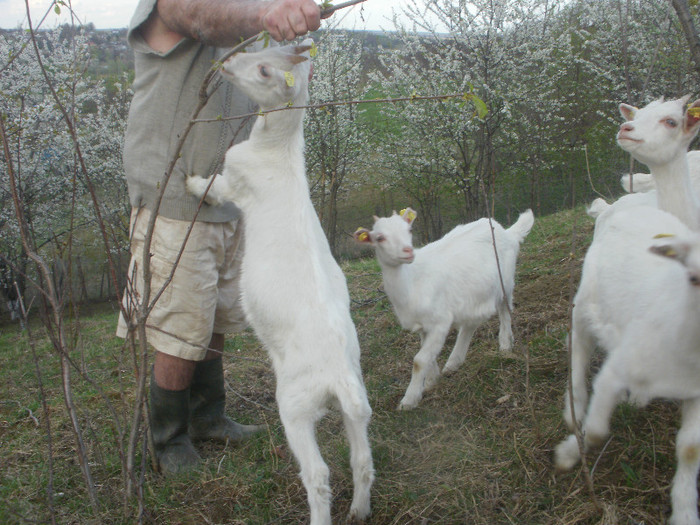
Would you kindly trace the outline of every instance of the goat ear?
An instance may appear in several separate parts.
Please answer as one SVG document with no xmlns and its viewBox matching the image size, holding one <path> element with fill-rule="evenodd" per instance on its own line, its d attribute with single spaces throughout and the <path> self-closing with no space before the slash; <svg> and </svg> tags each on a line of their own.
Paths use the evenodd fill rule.
<svg viewBox="0 0 700 525">
<path fill-rule="evenodd" d="M 294 54 L 299 55 L 307 51 L 311 50 L 313 46 L 311 45 L 300 45 L 299 46 L 295 46 L 292 50 Z"/>
<path fill-rule="evenodd" d="M 365 244 L 367 243 L 371 244 L 371 238 L 369 230 L 365 228 L 360 227 L 354 232 L 353 237 L 355 241 L 361 244 Z"/>
<path fill-rule="evenodd" d="M 636 112 L 639 108 L 623 103 L 619 104 L 619 110 L 621 114 L 626 121 L 629 121 L 633 119 Z"/>
<path fill-rule="evenodd" d="M 417 213 L 412 208 L 408 207 L 402 210 L 401 209 L 400 215 L 407 223 L 412 224 L 416 218 L 417 217 Z"/>
<path fill-rule="evenodd" d="M 685 124 L 686 132 L 695 131 L 700 121 L 700 99 L 699 99 L 690 104 L 686 112 L 686 120 Z"/>
<path fill-rule="evenodd" d="M 690 248 L 688 244 L 684 242 L 679 241 L 668 244 L 653 246 L 648 249 L 655 254 L 672 259 L 677 260 L 682 263 L 684 263 L 687 257 Z"/>
<path fill-rule="evenodd" d="M 308 58 L 304 56 L 296 55 L 291 55 L 288 57 L 288 61 L 295 65 L 302 63 L 308 60 Z"/>
</svg>

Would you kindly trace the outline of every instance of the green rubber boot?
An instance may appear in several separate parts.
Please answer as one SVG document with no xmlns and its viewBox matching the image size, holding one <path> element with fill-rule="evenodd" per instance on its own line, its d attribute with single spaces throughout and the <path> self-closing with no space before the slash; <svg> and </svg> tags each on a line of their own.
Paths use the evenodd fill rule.
<svg viewBox="0 0 700 525">
<path fill-rule="evenodd" d="M 232 420 L 225 415 L 225 395 L 222 357 L 211 360 L 198 362 L 196 366 L 190 389 L 190 410 L 189 433 L 192 440 L 210 440 L 240 442 L 248 438 L 263 429 L 263 425 L 242 425 Z"/>
<path fill-rule="evenodd" d="M 156 384 L 153 374 L 151 374 L 150 395 L 150 428 L 154 443 L 156 454 L 161 471 L 165 476 L 189 471 L 201 464 L 201 458 L 194 447 L 188 434 L 188 424 L 190 389 L 178 391 L 171 391 L 163 389 Z"/>
</svg>

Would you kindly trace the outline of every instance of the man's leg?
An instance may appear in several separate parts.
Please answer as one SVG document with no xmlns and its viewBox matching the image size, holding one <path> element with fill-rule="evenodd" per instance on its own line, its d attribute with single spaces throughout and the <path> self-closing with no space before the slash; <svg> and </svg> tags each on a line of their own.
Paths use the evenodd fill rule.
<svg viewBox="0 0 700 525">
<path fill-rule="evenodd" d="M 190 418 L 189 433 L 191 438 L 196 440 L 211 439 L 221 441 L 239 442 L 246 439 L 264 427 L 257 425 L 242 425 L 232 420 L 225 415 L 225 392 L 222 355 L 224 344 L 224 336 L 220 334 L 213 334 L 207 354 L 204 360 L 196 363 L 193 373 L 190 391 Z"/>
<path fill-rule="evenodd" d="M 168 475 L 187 471 L 197 466 L 201 460 L 188 435 L 188 428 L 190 397 L 190 385 L 197 362 L 187 360 L 156 351 L 150 387 L 150 428 L 159 465 L 163 474 Z"/>
</svg>

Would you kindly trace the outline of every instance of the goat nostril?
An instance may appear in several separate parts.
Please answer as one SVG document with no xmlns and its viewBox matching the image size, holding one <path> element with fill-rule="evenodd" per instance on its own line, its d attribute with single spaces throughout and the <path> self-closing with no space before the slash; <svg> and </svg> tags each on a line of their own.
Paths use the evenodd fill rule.
<svg viewBox="0 0 700 525">
<path fill-rule="evenodd" d="M 700 276 L 696 275 L 691 275 L 689 278 L 691 285 L 696 286 L 700 286 Z"/>
</svg>

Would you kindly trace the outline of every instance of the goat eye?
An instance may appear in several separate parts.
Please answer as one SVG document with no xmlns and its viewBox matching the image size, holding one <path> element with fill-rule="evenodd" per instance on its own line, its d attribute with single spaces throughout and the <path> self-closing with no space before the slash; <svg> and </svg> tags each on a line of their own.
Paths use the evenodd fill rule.
<svg viewBox="0 0 700 525">
<path fill-rule="evenodd" d="M 259 68 L 260 75 L 264 78 L 269 78 L 270 76 L 268 69 L 264 65 L 260 65 Z"/>
<path fill-rule="evenodd" d="M 677 125 L 677 123 L 675 119 L 669 118 L 665 120 L 665 124 L 669 127 L 671 128 L 675 128 Z"/>
<path fill-rule="evenodd" d="M 375 240 L 377 241 L 375 242 L 381 242 L 385 241 L 385 237 L 382 235 L 378 235 Z"/>
</svg>

